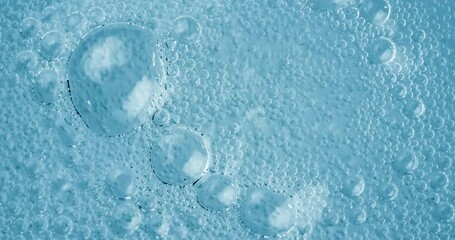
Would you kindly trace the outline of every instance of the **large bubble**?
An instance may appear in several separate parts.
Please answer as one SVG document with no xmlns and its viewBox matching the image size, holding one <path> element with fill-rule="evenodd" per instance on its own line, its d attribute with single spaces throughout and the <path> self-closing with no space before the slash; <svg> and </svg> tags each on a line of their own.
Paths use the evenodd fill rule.
<svg viewBox="0 0 455 240">
<path fill-rule="evenodd" d="M 95 132 L 103 135 L 114 136 L 126 133 L 140 126 L 151 115 L 158 105 L 163 94 L 162 87 L 162 64 L 155 38 L 152 32 L 137 26 L 126 24 L 116 24 L 99 28 L 86 36 L 78 45 L 72 54 L 69 63 L 69 87 L 73 104 L 87 126 Z"/>
</svg>

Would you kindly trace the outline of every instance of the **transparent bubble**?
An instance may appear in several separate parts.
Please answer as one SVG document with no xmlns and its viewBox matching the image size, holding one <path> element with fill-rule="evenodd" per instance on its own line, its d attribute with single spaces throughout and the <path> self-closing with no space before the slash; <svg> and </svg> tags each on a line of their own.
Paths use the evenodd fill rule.
<svg viewBox="0 0 455 240">
<path fill-rule="evenodd" d="M 166 109 L 162 108 L 158 110 L 153 114 L 153 115 L 152 119 L 155 124 L 159 126 L 163 126 L 168 125 L 171 119 L 170 113 Z"/>
<path fill-rule="evenodd" d="M 362 2 L 361 9 L 360 13 L 362 17 L 364 17 L 366 20 L 378 25 L 386 23 L 389 18 L 391 14 L 391 6 L 389 1 L 387 0 L 375 0 L 371 1 L 367 0 Z"/>
<path fill-rule="evenodd" d="M 124 134 L 142 125 L 152 114 L 161 101 L 164 95 L 162 86 L 163 68 L 153 33 L 145 29 L 127 24 L 115 24 L 99 28 L 87 35 L 78 45 L 71 56 L 69 63 L 69 86 L 73 104 L 87 126 L 96 133 L 109 136 L 115 136 Z"/>
<path fill-rule="evenodd" d="M 35 36 L 40 26 L 40 22 L 36 19 L 32 17 L 30 17 L 23 20 L 20 30 L 23 37 L 28 38 Z"/>
<path fill-rule="evenodd" d="M 399 152 L 393 161 L 393 168 L 399 173 L 403 174 L 410 173 L 417 169 L 418 165 L 419 165 L 419 161 L 416 155 L 412 152 L 408 150 L 404 150 L 400 152 Z"/>
<path fill-rule="evenodd" d="M 385 38 L 381 37 L 374 40 L 373 40 L 368 49 L 369 58 L 368 59 L 371 64 L 386 64 L 390 63 L 395 59 L 396 53 L 396 48 L 395 44 L 392 40 Z"/>
<path fill-rule="evenodd" d="M 177 128 L 165 133 L 151 149 L 151 164 L 155 174 L 163 183 L 174 185 L 186 185 L 193 184 L 200 179 L 207 170 L 210 162 L 211 155 L 209 146 L 206 140 L 199 134 L 194 131 L 184 128 Z"/>
<path fill-rule="evenodd" d="M 83 16 L 79 12 L 76 12 L 72 13 L 66 17 L 66 26 L 69 31 L 73 31 L 81 24 L 83 20 Z"/>
<path fill-rule="evenodd" d="M 171 31 L 171 36 L 176 40 L 182 43 L 194 43 L 198 41 L 200 37 L 201 31 L 201 27 L 198 21 L 195 19 L 191 17 L 187 16 L 181 16 L 174 20 L 172 24 Z"/>
<path fill-rule="evenodd" d="M 29 71 L 36 67 L 37 63 L 37 57 L 34 51 L 26 50 L 25 51 L 19 52 L 16 57 L 16 65 L 18 69 L 18 70 L 26 72 L 27 71 Z"/>
<path fill-rule="evenodd" d="M 406 116 L 411 117 L 419 117 L 423 115 L 425 113 L 426 109 L 426 108 L 422 100 L 418 99 L 411 99 L 407 101 L 405 106 L 404 109 Z"/>
<path fill-rule="evenodd" d="M 345 177 L 343 185 L 343 193 L 348 196 L 354 196 L 356 197 L 361 195 L 365 188 L 365 181 L 363 177 L 359 175 L 352 175 L 350 174 Z"/>
<path fill-rule="evenodd" d="M 95 8 L 91 8 L 88 13 L 87 18 L 92 21 L 98 24 L 103 22 L 105 19 L 105 13 L 103 9 L 99 7 L 93 7 Z"/>
<path fill-rule="evenodd" d="M 266 189 L 250 189 L 242 203 L 240 209 L 240 217 L 243 224 L 252 231 L 263 236 L 272 236 L 285 233 L 294 226 L 295 213 L 293 208 L 287 204 L 286 199 L 278 194 Z"/>
<path fill-rule="evenodd" d="M 399 192 L 398 188 L 395 184 L 391 183 L 380 183 L 378 190 L 378 193 L 379 197 L 383 200 L 393 200 L 397 198 Z"/>
<path fill-rule="evenodd" d="M 111 225 L 111 230 L 116 234 L 121 236 L 130 235 L 138 229 L 142 222 L 143 217 L 139 209 L 129 202 L 121 202 L 116 205 L 111 213 L 110 219 Z"/>
<path fill-rule="evenodd" d="M 53 220 L 53 232 L 61 236 L 65 236 L 71 233 L 73 229 L 73 224 L 72 220 L 65 216 L 60 216 Z"/>
<path fill-rule="evenodd" d="M 211 210 L 218 211 L 226 209 L 233 204 L 237 197 L 238 191 L 237 187 L 233 183 L 232 179 L 230 177 L 221 175 L 211 175 L 206 181 L 202 182 L 198 190 L 198 201 L 201 206 L 207 209 Z"/>
<path fill-rule="evenodd" d="M 437 189 L 442 189 L 448 186 L 449 180 L 448 176 L 444 173 L 442 172 L 439 172 L 431 174 L 430 179 L 430 184 L 432 188 Z"/>
<path fill-rule="evenodd" d="M 125 167 L 115 167 L 110 170 L 108 175 L 106 178 L 106 182 L 107 186 L 114 196 L 121 198 L 129 198 L 134 195 L 137 191 L 135 184 L 135 178 L 131 170 Z"/>
<path fill-rule="evenodd" d="M 33 86 L 34 94 L 38 101 L 44 104 L 51 104 L 55 102 L 58 95 L 58 86 L 60 82 L 59 75 L 55 70 L 47 69 L 43 70 L 37 75 Z"/>
<path fill-rule="evenodd" d="M 445 202 L 441 202 L 443 203 L 438 204 L 433 211 L 433 215 L 438 221 L 442 221 L 442 222 L 450 220 L 454 215 L 454 207 L 452 204 Z"/>
<path fill-rule="evenodd" d="M 48 60 L 52 60 L 57 57 L 61 55 L 65 44 L 65 38 L 63 34 L 61 32 L 57 31 L 52 31 L 47 33 L 41 38 L 40 43 L 40 52 L 43 56 L 45 58 Z"/>
</svg>

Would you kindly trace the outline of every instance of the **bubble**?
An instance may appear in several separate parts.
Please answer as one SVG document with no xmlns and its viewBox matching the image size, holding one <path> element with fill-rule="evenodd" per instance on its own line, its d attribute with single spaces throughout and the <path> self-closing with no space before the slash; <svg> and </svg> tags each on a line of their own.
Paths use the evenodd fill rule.
<svg viewBox="0 0 455 240">
<path fill-rule="evenodd" d="M 206 181 L 202 182 L 198 190 L 198 201 L 200 205 L 204 208 L 215 211 L 226 210 L 236 199 L 238 192 L 237 188 L 235 187 L 231 178 L 227 176 L 219 175 L 214 175 L 209 177 Z"/>
<path fill-rule="evenodd" d="M 170 114 L 167 110 L 162 108 L 162 109 L 157 110 L 154 114 L 152 118 L 152 120 L 156 125 L 160 126 L 164 126 L 169 124 L 171 118 Z"/>
<path fill-rule="evenodd" d="M 81 24 L 83 20 L 83 16 L 78 12 L 73 12 L 75 13 L 72 13 L 66 17 L 66 25 L 68 30 L 72 31 L 76 28 Z"/>
<path fill-rule="evenodd" d="M 43 70 L 37 75 L 33 85 L 34 94 L 37 100 L 44 104 L 48 105 L 54 103 L 56 100 L 58 93 L 59 75 L 55 70 L 47 69 Z"/>
<path fill-rule="evenodd" d="M 200 179 L 207 170 L 210 162 L 210 150 L 207 141 L 199 134 L 191 130 L 184 128 L 176 128 L 164 134 L 152 148 L 151 151 L 151 164 L 155 174 L 163 183 L 174 185 L 186 185 L 193 184 Z"/>
<path fill-rule="evenodd" d="M 429 177 L 431 177 L 430 182 L 431 187 L 435 189 L 441 189 L 445 188 L 448 184 L 449 180 L 448 176 L 445 173 L 441 172 L 437 172 L 439 173 L 434 173 Z"/>
<path fill-rule="evenodd" d="M 349 220 L 354 224 L 361 224 L 365 222 L 367 218 L 367 213 L 364 209 L 360 209 L 356 208 L 357 209 L 350 210 L 349 215 Z"/>
<path fill-rule="evenodd" d="M 32 17 L 27 17 L 29 18 L 24 19 L 21 26 L 20 31 L 23 37 L 28 38 L 35 36 L 40 26 L 40 22 L 36 19 Z"/>
<path fill-rule="evenodd" d="M 368 0 L 362 2 L 361 11 L 361 16 L 365 18 L 366 20 L 378 25 L 380 25 L 386 23 L 390 16 L 391 12 L 391 6 L 388 0 L 380 0 L 368 1 Z"/>
<path fill-rule="evenodd" d="M 399 192 L 398 188 L 395 184 L 391 183 L 380 183 L 379 190 L 378 188 L 378 193 L 379 197 L 383 200 L 394 200 L 398 196 L 398 192 Z"/>
<path fill-rule="evenodd" d="M 103 22 L 105 19 L 105 14 L 104 10 L 98 7 L 94 7 L 89 10 L 87 18 L 92 21 L 98 24 Z"/>
<path fill-rule="evenodd" d="M 284 233 L 291 229 L 294 225 L 295 213 L 292 207 L 288 205 L 285 198 L 278 194 L 266 189 L 250 189 L 247 194 L 241 205 L 240 212 L 240 218 L 244 225 L 254 232 L 263 236 L 271 236 Z"/>
<path fill-rule="evenodd" d="M 128 202 L 121 202 L 116 205 L 111 214 L 111 230 L 116 234 L 122 236 L 131 234 L 137 230 L 142 222 L 142 215 L 138 208 Z"/>
<path fill-rule="evenodd" d="M 404 85 L 400 84 L 392 88 L 392 97 L 396 99 L 403 99 L 407 94 L 407 89 Z"/>
<path fill-rule="evenodd" d="M 433 216 L 439 221 L 444 222 L 450 220 L 454 215 L 454 208 L 452 204 L 445 202 L 443 202 L 438 205 L 435 208 L 433 212 Z"/>
<path fill-rule="evenodd" d="M 382 37 L 373 40 L 368 49 L 369 58 L 368 59 L 371 65 L 372 64 L 386 64 L 390 63 L 395 59 L 396 53 L 396 48 L 395 44 L 392 40 Z"/>
<path fill-rule="evenodd" d="M 72 220 L 65 216 L 60 216 L 55 219 L 54 218 L 53 227 L 54 233 L 59 234 L 57 235 L 65 236 L 71 233 L 73 229 L 73 224 Z"/>
<path fill-rule="evenodd" d="M 16 59 L 16 65 L 18 69 L 18 70 L 26 72 L 27 71 L 31 70 L 36 67 L 37 63 L 37 57 L 35 53 L 33 51 L 29 50 L 25 50 L 17 54 Z"/>
<path fill-rule="evenodd" d="M 418 117 L 422 116 L 425 112 L 426 108 L 422 100 L 418 99 L 410 99 L 410 100 L 406 102 L 406 104 L 404 108 L 405 114 L 409 117 Z"/>
<path fill-rule="evenodd" d="M 96 133 L 109 136 L 116 136 L 124 134 L 140 126 L 149 118 L 161 101 L 164 95 L 162 86 L 163 68 L 153 33 L 143 28 L 127 24 L 115 24 L 99 28 L 87 35 L 77 46 L 70 58 L 69 65 L 69 87 L 73 104 L 87 126 Z"/>
<path fill-rule="evenodd" d="M 417 169 L 419 162 L 417 156 L 412 152 L 408 150 L 404 150 L 400 152 L 399 152 L 395 158 L 393 162 L 393 166 L 395 170 L 399 173 L 403 174 L 410 173 Z"/>
<path fill-rule="evenodd" d="M 361 195 L 365 188 L 365 182 L 363 177 L 359 175 L 350 175 L 350 174 L 345 177 L 343 185 L 343 193 L 348 196 L 354 196 L 356 197 Z"/>
<path fill-rule="evenodd" d="M 172 24 L 171 31 L 171 36 L 176 40 L 182 43 L 194 43 L 198 41 L 200 37 L 201 31 L 201 27 L 197 20 L 191 17 L 187 16 L 181 16 L 174 20 Z"/>
<path fill-rule="evenodd" d="M 40 43 L 40 52 L 46 60 L 51 60 L 57 57 L 62 53 L 64 46 L 65 42 L 65 38 L 63 34 L 61 32 L 57 31 L 52 31 L 47 33 L 41 38 Z"/>
<path fill-rule="evenodd" d="M 110 170 L 108 175 L 106 179 L 106 183 L 109 189 L 113 195 L 119 198 L 129 198 L 135 194 L 137 190 L 135 184 L 135 178 L 131 170 L 125 167 L 115 167 Z"/>
<path fill-rule="evenodd" d="M 312 8 L 317 10 L 326 11 L 335 10 L 343 7 L 351 3 L 353 1 L 349 0 L 308 0 L 308 1 L 311 5 Z"/>
</svg>

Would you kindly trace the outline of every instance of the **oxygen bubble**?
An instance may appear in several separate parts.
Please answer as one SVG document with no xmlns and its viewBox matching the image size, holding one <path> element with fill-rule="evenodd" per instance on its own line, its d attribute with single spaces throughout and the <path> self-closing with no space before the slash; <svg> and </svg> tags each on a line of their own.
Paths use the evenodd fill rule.
<svg viewBox="0 0 455 240">
<path fill-rule="evenodd" d="M 388 0 L 376 0 L 372 1 L 363 1 L 360 12 L 361 16 L 365 18 L 366 20 L 371 22 L 377 25 L 380 25 L 386 23 L 389 18 L 391 14 L 391 6 Z"/>
<path fill-rule="evenodd" d="M 226 176 L 220 175 L 214 175 L 209 177 L 206 181 L 202 182 L 198 190 L 198 201 L 201 206 L 209 210 L 220 211 L 228 208 L 236 199 L 238 192 L 237 188 L 235 187 L 231 178 Z"/>
<path fill-rule="evenodd" d="M 391 93 L 392 91 L 392 97 L 396 99 L 403 99 L 407 94 L 407 89 L 404 85 L 400 84 L 392 88 Z"/>
<path fill-rule="evenodd" d="M 83 16 L 78 12 L 73 12 L 75 13 L 72 13 L 66 17 L 66 25 L 68 30 L 72 31 L 76 28 L 77 28 L 79 24 L 81 24 L 83 20 Z"/>
<path fill-rule="evenodd" d="M 430 184 L 432 188 L 437 189 L 442 189 L 446 188 L 449 182 L 449 178 L 448 177 L 445 173 L 441 172 L 437 173 L 433 173 L 430 177 Z"/>
<path fill-rule="evenodd" d="M 396 48 L 395 44 L 392 40 L 385 38 L 381 37 L 374 40 L 373 41 L 370 45 L 368 50 L 369 58 L 368 58 L 370 63 L 373 64 L 386 64 L 390 63 L 395 59 L 396 53 Z"/>
<path fill-rule="evenodd" d="M 127 24 L 115 24 L 99 28 L 87 35 L 77 46 L 70 58 L 69 65 L 69 86 L 73 104 L 87 126 L 93 131 L 102 135 L 115 136 L 124 134 L 142 125 L 152 114 L 161 102 L 164 95 L 162 84 L 163 68 L 153 33 L 143 28 Z"/>
<path fill-rule="evenodd" d="M 161 181 L 167 184 L 184 186 L 183 185 L 193 184 L 200 179 L 207 170 L 210 160 L 210 149 L 205 139 L 199 134 L 191 130 L 184 128 L 177 128 L 165 133 L 151 149 L 151 164 L 155 174 Z"/>
<path fill-rule="evenodd" d="M 110 170 L 108 175 L 106 179 L 106 183 L 109 189 L 113 195 L 119 198 L 129 198 L 136 193 L 135 180 L 134 176 L 131 170 L 124 167 L 114 168 Z"/>
<path fill-rule="evenodd" d="M 284 233 L 291 229 L 294 224 L 295 214 L 294 210 L 287 202 L 285 198 L 278 194 L 266 189 L 250 189 L 247 194 L 241 205 L 240 212 L 240 218 L 244 225 L 257 234 L 264 236 L 271 236 Z"/>
<path fill-rule="evenodd" d="M 23 37 L 28 38 L 35 36 L 40 26 L 40 22 L 36 19 L 32 17 L 30 17 L 23 20 L 20 30 Z"/>
<path fill-rule="evenodd" d="M 181 16 L 174 20 L 172 24 L 171 32 L 171 36 L 176 40 L 182 43 L 194 43 L 198 41 L 200 37 L 201 32 L 201 28 L 199 23 L 194 18 L 186 16 Z"/>
<path fill-rule="evenodd" d="M 73 224 L 72 220 L 65 216 L 60 216 L 56 218 L 53 223 L 53 228 L 54 232 L 58 234 L 58 235 L 65 236 L 71 233 L 73 229 Z"/>
<path fill-rule="evenodd" d="M 40 39 L 41 43 L 40 52 L 46 60 L 51 60 L 57 57 L 62 53 L 65 42 L 65 38 L 63 34 L 61 32 L 57 31 L 52 31 L 47 33 Z"/>
<path fill-rule="evenodd" d="M 160 126 L 164 126 L 168 124 L 169 124 L 171 118 L 170 114 L 167 110 L 162 108 L 162 109 L 157 110 L 154 114 L 152 118 L 153 122 L 157 125 Z"/>
<path fill-rule="evenodd" d="M 98 7 L 93 7 L 95 8 L 90 9 L 88 13 L 88 19 L 98 24 L 103 22 L 105 19 L 105 14 L 104 10 Z"/>
<path fill-rule="evenodd" d="M 420 164 L 416 155 L 410 151 L 406 150 L 402 151 L 403 152 L 398 153 L 393 162 L 393 166 L 395 170 L 399 173 L 404 174 L 413 172 L 418 166 Z"/>
<path fill-rule="evenodd" d="M 343 187 L 343 193 L 348 196 L 352 196 L 356 197 L 361 195 L 365 188 L 365 182 L 362 176 L 358 175 L 347 175 L 344 180 Z"/>
<path fill-rule="evenodd" d="M 121 202 L 116 205 L 111 214 L 111 230 L 116 234 L 120 236 L 130 235 L 137 230 L 142 222 L 142 215 L 138 208 L 128 202 Z"/>
<path fill-rule="evenodd" d="M 378 191 L 379 197 L 383 200 L 394 200 L 398 195 L 398 189 L 396 185 L 392 183 L 380 183 L 380 185 Z"/>
<path fill-rule="evenodd" d="M 442 202 L 436 206 L 433 212 L 433 216 L 438 220 L 442 222 L 448 221 L 454 216 L 454 212 L 455 212 L 454 208 L 451 204 L 446 202 Z"/>
<path fill-rule="evenodd" d="M 16 57 L 16 65 L 18 69 L 18 70 L 26 72 L 27 71 L 31 70 L 36 67 L 37 63 L 37 58 L 36 54 L 32 51 L 28 50 L 27 50 L 20 52 Z"/>
<path fill-rule="evenodd" d="M 38 101 L 44 104 L 50 104 L 54 103 L 57 97 L 58 91 L 59 77 L 58 73 L 54 70 L 47 69 L 43 70 L 37 75 L 33 85 L 34 94 Z"/>
<path fill-rule="evenodd" d="M 405 114 L 409 117 L 418 117 L 422 116 L 425 112 L 426 108 L 423 102 L 419 99 L 410 99 L 410 100 L 406 102 L 406 104 L 404 108 Z"/>
</svg>

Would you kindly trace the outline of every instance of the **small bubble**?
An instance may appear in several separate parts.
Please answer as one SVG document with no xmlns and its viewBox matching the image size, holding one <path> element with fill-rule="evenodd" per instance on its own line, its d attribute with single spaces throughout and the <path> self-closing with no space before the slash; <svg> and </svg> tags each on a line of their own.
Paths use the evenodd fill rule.
<svg viewBox="0 0 455 240">
<path fill-rule="evenodd" d="M 363 177 L 359 175 L 352 175 L 350 174 L 345 177 L 343 185 L 343 193 L 348 196 L 354 196 L 356 197 L 361 195 L 365 188 L 365 182 Z"/>
<path fill-rule="evenodd" d="M 65 216 L 60 216 L 53 220 L 53 228 L 54 232 L 61 236 L 65 236 L 71 233 L 73 229 L 73 224 L 72 220 Z"/>
<path fill-rule="evenodd" d="M 106 179 L 106 183 L 109 189 L 113 195 L 119 198 L 129 198 L 134 195 L 137 191 L 135 184 L 135 178 L 131 170 L 125 167 L 115 167 L 109 171 L 109 173 Z"/>
<path fill-rule="evenodd" d="M 64 46 L 65 42 L 65 38 L 63 34 L 61 32 L 57 31 L 52 31 L 47 33 L 41 38 L 40 42 L 40 52 L 46 60 L 51 60 L 57 57 L 62 53 Z"/>
<path fill-rule="evenodd" d="M 170 131 L 160 138 L 158 142 L 151 148 L 151 164 L 155 174 L 162 182 L 173 185 L 187 185 L 192 184 L 201 178 L 208 168 L 210 160 L 210 150 L 206 140 L 199 134 L 191 130 L 183 128 L 178 128 Z"/>
<path fill-rule="evenodd" d="M 58 73 L 54 70 L 47 69 L 41 71 L 36 77 L 33 87 L 35 97 L 42 103 L 48 105 L 54 103 L 57 97 L 58 91 L 59 77 Z"/>
<path fill-rule="evenodd" d="M 191 17 L 187 16 L 181 16 L 174 20 L 172 24 L 171 32 L 171 36 L 176 40 L 182 43 L 194 43 L 198 41 L 200 37 L 201 31 L 201 27 L 197 20 Z"/>
<path fill-rule="evenodd" d="M 312 8 L 317 10 L 324 11 L 330 11 L 338 9 L 344 7 L 348 5 L 353 1 L 351 0 L 308 0 L 309 4 L 310 3 Z"/>
<path fill-rule="evenodd" d="M 36 54 L 32 51 L 30 50 L 26 50 L 17 54 L 16 59 L 16 67 L 17 65 L 18 70 L 26 72 L 31 70 L 35 68 L 37 64 L 37 58 Z"/>
<path fill-rule="evenodd" d="M 438 220 L 442 222 L 449 221 L 454 215 L 454 208 L 451 204 L 446 202 L 442 202 L 436 206 L 433 212 L 433 216 Z"/>
<path fill-rule="evenodd" d="M 240 216 L 243 223 L 247 227 L 254 232 L 263 236 L 271 236 L 285 233 L 294 225 L 295 213 L 293 208 L 287 203 L 285 198 L 278 194 L 266 189 L 250 189 L 248 192 L 240 208 Z"/>
<path fill-rule="evenodd" d="M 388 0 L 376 0 L 372 1 L 364 1 L 362 2 L 361 11 L 361 16 L 365 18 L 366 20 L 378 25 L 380 25 L 386 23 L 390 16 L 391 12 L 391 6 Z"/>
<path fill-rule="evenodd" d="M 202 207 L 211 210 L 218 211 L 226 209 L 235 201 L 239 190 L 235 187 L 231 178 L 226 176 L 220 175 L 214 175 L 209 177 L 206 181 L 202 182 L 198 190 L 198 201 Z"/>
<path fill-rule="evenodd" d="M 426 108 L 423 102 L 419 99 L 409 99 L 411 100 L 407 101 L 405 106 L 404 109 L 406 116 L 411 117 L 418 117 L 422 116 L 425 112 Z"/>
<path fill-rule="evenodd" d="M 32 17 L 30 17 L 23 20 L 20 30 L 23 37 L 28 38 L 35 36 L 40 26 L 40 22 L 36 19 Z"/>
<path fill-rule="evenodd" d="M 158 126 L 163 126 L 168 125 L 171 119 L 170 113 L 166 109 L 162 108 L 158 110 L 153 114 L 152 121 Z"/>
<path fill-rule="evenodd" d="M 379 197 L 383 200 L 394 200 L 398 195 L 398 189 L 396 185 L 392 183 L 380 183 L 379 190 L 378 188 L 378 193 Z"/>
<path fill-rule="evenodd" d="M 142 222 L 142 215 L 138 208 L 128 202 L 119 202 L 112 211 L 111 216 L 111 230 L 116 234 L 120 236 L 130 235 L 137 230 Z"/>
<path fill-rule="evenodd" d="M 385 38 L 381 37 L 374 40 L 373 41 L 370 45 L 368 50 L 369 58 L 368 58 L 370 63 L 373 64 L 386 64 L 390 63 L 395 59 L 396 53 L 396 48 L 395 44 L 392 40 Z"/>
<path fill-rule="evenodd" d="M 404 150 L 400 152 L 399 152 L 395 158 L 393 162 L 393 166 L 395 170 L 399 173 L 403 174 L 410 173 L 417 169 L 419 162 L 417 156 L 412 152 L 408 150 Z"/>
</svg>

